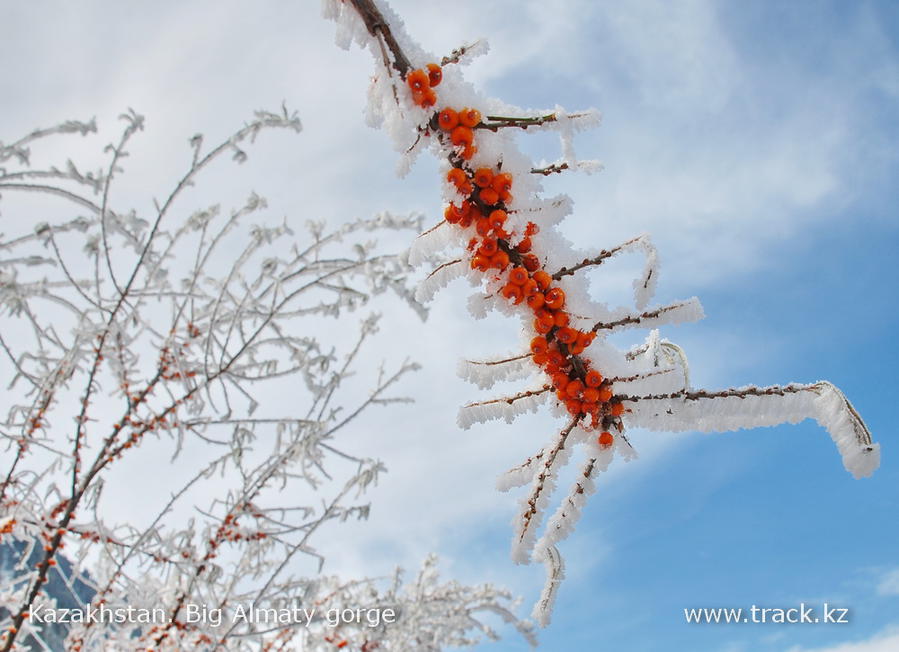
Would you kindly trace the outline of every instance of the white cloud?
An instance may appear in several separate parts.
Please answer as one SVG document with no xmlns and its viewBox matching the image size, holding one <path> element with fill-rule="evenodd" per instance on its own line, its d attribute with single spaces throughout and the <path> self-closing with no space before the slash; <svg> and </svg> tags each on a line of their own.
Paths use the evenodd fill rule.
<svg viewBox="0 0 899 652">
<path fill-rule="evenodd" d="M 899 626 L 893 625 L 867 639 L 836 644 L 818 648 L 792 647 L 787 652 L 895 652 L 899 647 Z"/>
<path fill-rule="evenodd" d="M 899 567 L 886 573 L 881 579 L 877 586 L 877 593 L 880 595 L 899 595 Z"/>
</svg>

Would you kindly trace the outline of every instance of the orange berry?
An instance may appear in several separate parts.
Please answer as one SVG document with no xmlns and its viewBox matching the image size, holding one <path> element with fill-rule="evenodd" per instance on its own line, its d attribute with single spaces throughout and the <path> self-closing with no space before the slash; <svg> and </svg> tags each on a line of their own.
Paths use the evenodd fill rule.
<svg viewBox="0 0 899 652">
<path fill-rule="evenodd" d="M 599 389 L 599 398 L 600 402 L 605 403 L 609 401 L 612 397 L 612 392 L 609 386 L 604 386 Z"/>
<path fill-rule="evenodd" d="M 489 216 L 489 221 L 493 229 L 496 230 L 501 228 L 507 218 L 507 213 L 500 209 L 496 209 L 491 212 Z"/>
<path fill-rule="evenodd" d="M 602 375 L 597 371 L 592 369 L 587 372 L 585 379 L 586 384 L 590 387 L 599 387 L 603 380 Z"/>
<path fill-rule="evenodd" d="M 592 387 L 587 387 L 583 392 L 583 400 L 593 403 L 597 403 L 599 399 L 599 392 L 596 388 Z"/>
<path fill-rule="evenodd" d="M 471 263 L 471 268 L 484 272 L 488 270 L 490 266 L 490 260 L 488 257 L 477 255 L 472 258 Z"/>
<path fill-rule="evenodd" d="M 525 236 L 531 236 L 535 235 L 539 232 L 539 228 L 536 224 L 532 222 L 528 222 L 525 229 Z"/>
<path fill-rule="evenodd" d="M 513 283 L 508 283 L 502 288 L 501 293 L 503 297 L 511 301 L 516 305 L 520 303 L 523 299 L 523 294 L 521 286 Z"/>
<path fill-rule="evenodd" d="M 553 386 L 558 390 L 565 391 L 570 381 L 569 377 L 565 373 L 559 372 L 552 375 Z"/>
<path fill-rule="evenodd" d="M 511 190 L 512 184 L 512 175 L 508 173 L 499 173 L 494 176 L 491 183 L 492 187 L 500 194 L 507 193 Z"/>
<path fill-rule="evenodd" d="M 479 194 L 482 201 L 489 206 L 490 205 L 494 205 L 499 202 L 499 196 L 497 192 L 489 187 L 481 189 Z"/>
<path fill-rule="evenodd" d="M 531 352 L 536 354 L 541 353 L 546 353 L 548 350 L 548 343 L 545 337 L 537 336 L 532 339 L 530 345 Z"/>
<path fill-rule="evenodd" d="M 590 331 L 588 332 L 581 332 L 578 336 L 577 343 L 579 347 L 584 348 L 590 345 L 597 335 L 594 332 Z"/>
<path fill-rule="evenodd" d="M 459 123 L 458 114 L 454 109 L 446 107 L 438 115 L 438 126 L 445 131 L 452 131 Z"/>
<path fill-rule="evenodd" d="M 584 389 L 582 381 L 577 379 L 571 381 L 566 387 L 566 392 L 569 397 L 576 399 L 580 397 L 581 393 Z"/>
<path fill-rule="evenodd" d="M 604 448 L 608 448 L 613 444 L 614 440 L 614 436 L 608 431 L 604 431 L 599 435 L 598 440 L 599 445 Z"/>
<path fill-rule="evenodd" d="M 459 119 L 461 124 L 467 127 L 474 127 L 481 122 L 481 114 L 477 109 L 471 108 L 464 108 L 459 114 Z"/>
<path fill-rule="evenodd" d="M 576 340 L 577 336 L 577 331 L 569 327 L 562 327 L 557 331 L 556 336 L 559 342 L 563 343 L 568 344 Z"/>
<path fill-rule="evenodd" d="M 555 310 L 563 307 L 565 300 L 565 293 L 561 288 L 555 287 L 549 289 L 545 294 L 545 300 L 547 307 Z"/>
<path fill-rule="evenodd" d="M 532 246 L 532 242 L 530 237 L 525 237 L 515 246 L 516 250 L 520 253 L 527 253 L 531 250 Z"/>
<path fill-rule="evenodd" d="M 482 236 L 486 236 L 490 233 L 491 227 L 489 222 L 486 218 L 482 217 L 476 220 L 476 230 L 478 234 Z"/>
<path fill-rule="evenodd" d="M 469 127 L 460 125 L 454 128 L 451 132 L 451 141 L 453 145 L 467 147 L 472 145 L 473 141 L 473 132 Z"/>
<path fill-rule="evenodd" d="M 541 265 L 539 259 L 533 254 L 525 254 L 522 258 L 522 264 L 527 270 L 531 272 L 535 272 L 539 269 Z"/>
<path fill-rule="evenodd" d="M 537 283 L 532 278 L 528 278 L 523 287 L 524 293 L 526 297 L 530 297 L 536 294 L 538 291 Z"/>
<path fill-rule="evenodd" d="M 424 108 L 429 108 L 435 106 L 437 102 L 437 94 L 431 89 L 429 88 L 420 93 L 413 93 L 413 98 L 418 105 Z"/>
<path fill-rule="evenodd" d="M 586 397 L 583 401 L 582 406 L 583 411 L 594 416 L 594 418 L 598 416 L 599 406 L 597 403 L 588 401 L 587 402 Z M 586 396 L 586 389 L 585 394 Z"/>
<path fill-rule="evenodd" d="M 538 333 L 543 334 L 547 334 L 552 328 L 552 326 L 546 324 L 538 319 L 534 319 L 534 330 Z"/>
<path fill-rule="evenodd" d="M 613 403 L 610 410 L 611 414 L 616 417 L 620 416 L 624 413 L 625 409 L 623 403 Z"/>
<path fill-rule="evenodd" d="M 550 349 L 549 352 L 550 362 L 555 365 L 562 366 L 565 361 L 565 358 L 558 349 Z"/>
<path fill-rule="evenodd" d="M 505 269 L 509 263 L 509 257 L 507 253 L 501 250 L 496 253 L 490 258 L 491 266 L 501 270 Z"/>
<path fill-rule="evenodd" d="M 527 271 L 521 267 L 514 267 L 509 273 L 509 281 L 515 285 L 524 286 L 529 279 Z M 524 294 L 524 288 L 522 288 L 522 294 Z"/>
<path fill-rule="evenodd" d="M 406 81 L 408 85 L 413 92 L 419 91 L 420 92 L 428 89 L 430 85 L 430 81 L 427 73 L 420 68 L 409 73 L 406 78 Z"/>
<path fill-rule="evenodd" d="M 537 310 L 543 307 L 544 303 L 544 294 L 537 292 L 532 294 L 527 297 L 527 303 L 533 310 Z"/>
<path fill-rule="evenodd" d="M 584 352 L 585 347 L 580 344 L 579 341 L 576 341 L 569 346 L 569 350 L 572 355 L 579 355 Z"/>
<path fill-rule="evenodd" d="M 478 253 L 487 257 L 490 257 L 498 251 L 498 244 L 496 239 L 489 238 L 485 238 L 482 242 L 481 247 L 478 249 Z"/>
<path fill-rule="evenodd" d="M 568 325 L 569 321 L 569 316 L 566 312 L 559 311 L 554 314 L 554 322 L 555 326 L 559 327 L 563 327 Z"/>
<path fill-rule="evenodd" d="M 554 325 L 554 318 L 552 313 L 543 309 L 541 309 L 535 312 L 536 319 L 551 329 Z"/>
<path fill-rule="evenodd" d="M 572 399 L 564 402 L 569 413 L 573 415 L 577 415 L 583 413 L 583 404 L 577 400 Z"/>
<path fill-rule="evenodd" d="M 546 271 L 540 270 L 535 272 L 532 276 L 537 283 L 541 290 L 545 291 L 551 285 L 552 279 L 550 275 Z"/>
<path fill-rule="evenodd" d="M 439 85 L 442 79 L 442 70 L 440 66 L 434 63 L 430 63 L 426 65 L 429 81 L 429 85 L 432 87 Z"/>
<path fill-rule="evenodd" d="M 461 153 L 461 158 L 465 160 L 470 160 L 478 150 L 477 146 L 471 145 L 466 145 Z M 469 189 L 469 194 L 471 191 Z"/>
<path fill-rule="evenodd" d="M 474 176 L 474 184 L 481 188 L 485 188 L 490 185 L 493 178 L 493 173 L 491 169 L 486 167 L 483 167 L 476 170 Z"/>
<path fill-rule="evenodd" d="M 446 177 L 447 181 L 459 188 L 468 181 L 467 175 L 463 169 L 455 167 L 452 167 L 447 173 Z"/>
</svg>

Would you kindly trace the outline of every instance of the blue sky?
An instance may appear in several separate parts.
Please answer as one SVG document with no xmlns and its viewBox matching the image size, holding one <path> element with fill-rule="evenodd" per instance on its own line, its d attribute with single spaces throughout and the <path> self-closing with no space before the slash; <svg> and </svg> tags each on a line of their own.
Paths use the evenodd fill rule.
<svg viewBox="0 0 899 652">
<path fill-rule="evenodd" d="M 848 394 L 883 447 L 883 465 L 872 479 L 857 481 L 844 471 L 827 433 L 812 423 L 718 435 L 633 433 L 641 457 L 604 475 L 576 533 L 561 547 L 569 566 L 552 624 L 540 634 L 545 649 L 704 650 L 727 652 L 762 650 L 869 652 L 899 648 L 898 472 L 894 459 L 896 285 L 899 113 L 899 8 L 890 2 L 565 2 L 548 11 L 547 3 L 490 2 L 418 3 L 394 2 L 412 35 L 428 50 L 441 54 L 474 37 L 488 36 L 492 52 L 469 67 L 469 78 L 489 94 L 521 106 L 601 109 L 603 126 L 577 139 L 578 154 L 604 162 L 602 174 L 550 179 L 546 192 L 568 192 L 576 209 L 563 228 L 570 237 L 607 247 L 642 231 L 651 232 L 663 258 L 658 302 L 697 294 L 705 305 L 706 320 L 662 331 L 690 354 L 694 384 L 707 387 L 830 379 Z M 357 49 L 344 53 L 333 44 L 333 26 L 319 19 L 317 3 L 163 3 L 135 8 L 95 0 L 75 7 L 37 3 L 3 6 L 6 56 L 19 62 L 0 73 L 6 97 L 1 140 L 70 117 L 95 116 L 110 135 L 120 112 L 129 105 L 148 115 L 148 129 L 128 166 L 134 172 L 121 200 L 149 201 L 142 187 L 163 187 L 173 176 L 169 162 L 197 130 L 222 138 L 257 108 L 276 108 L 283 100 L 301 114 L 306 130 L 298 138 L 262 138 L 245 170 L 221 172 L 226 182 L 239 176 L 291 219 L 319 216 L 334 222 L 388 208 L 439 215 L 439 186 L 433 161 L 422 158 L 407 179 L 397 179 L 386 135 L 366 128 L 361 114 L 371 62 Z M 391 471 L 377 491 L 371 523 L 334 534 L 329 546 L 329 571 L 380 573 L 399 563 L 413 568 L 428 550 L 440 553 L 445 574 L 469 582 L 492 580 L 524 596 L 524 614 L 542 587 L 542 568 L 512 566 L 507 549 L 517 497 L 492 491 L 495 475 L 537 449 L 557 425 L 546 414 L 460 432 L 454 425 L 456 407 L 479 393 L 453 375 L 458 357 L 507 350 L 513 323 L 496 317 L 472 325 L 464 307 L 469 288 L 454 285 L 436 298 L 427 329 L 397 308 L 387 316 L 382 351 L 410 354 L 426 366 L 409 390 L 417 406 L 375 417 L 357 437 L 359 450 L 381 455 Z M 850 625 L 686 625 L 684 607 L 817 606 L 825 602 L 850 608 Z M 613 302 L 624 299 L 636 261 L 623 261 L 595 279 Z M 534 157 L 556 158 L 556 142 L 538 135 L 521 143 Z M 517 650 L 525 647 L 512 635 L 482 649 Z M 223 193 L 221 184 L 198 188 L 198 193 Z M 86 156 L 98 148 L 76 143 Z"/>
</svg>

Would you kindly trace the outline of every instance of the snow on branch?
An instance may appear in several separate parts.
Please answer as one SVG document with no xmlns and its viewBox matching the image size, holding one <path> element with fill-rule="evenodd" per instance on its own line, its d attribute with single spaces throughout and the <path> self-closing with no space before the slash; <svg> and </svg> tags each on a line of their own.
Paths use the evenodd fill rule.
<svg viewBox="0 0 899 652">
<path fill-rule="evenodd" d="M 593 486 L 595 474 L 607 468 L 616 455 L 629 460 L 635 455 L 626 437 L 626 428 L 720 431 L 814 418 L 832 434 L 847 469 L 857 477 L 869 476 L 877 466 L 879 450 L 855 409 L 832 383 L 739 388 L 715 392 L 691 388 L 686 354 L 680 347 L 660 337 L 656 327 L 702 319 L 704 310 L 696 297 L 648 310 L 659 276 L 658 252 L 644 234 L 613 247 L 585 254 L 565 238 L 557 227 L 573 210 L 568 196 L 543 197 L 542 177 L 583 166 L 574 154 L 573 135 L 579 129 L 597 126 L 600 116 L 596 110 L 529 112 L 484 96 L 463 78 L 462 70 L 420 48 L 381 0 L 354 0 L 356 24 L 347 3 L 326 3 L 344 35 L 351 34 L 373 54 L 377 68 L 369 95 L 369 124 L 385 128 L 401 157 L 400 170 L 403 174 L 419 152 L 429 149 L 441 163 L 444 205 L 439 234 L 430 233 L 413 247 L 415 262 L 431 262 L 433 252 L 449 247 L 459 253 L 430 273 L 419 296 L 427 299 L 452 276 L 464 274 L 477 287 L 467 306 L 475 319 L 494 309 L 519 323 L 513 340 L 530 342 L 526 357 L 502 358 L 493 363 L 462 363 L 460 373 L 483 388 L 496 381 L 536 375 L 538 385 L 508 397 L 471 403 L 460 410 L 459 424 L 466 428 L 476 421 L 512 417 L 535 406 L 537 397 L 568 423 L 543 449 L 500 477 L 496 485 L 501 491 L 531 483 L 514 526 L 512 557 L 517 562 L 541 561 L 547 564 L 549 581 L 534 613 L 541 625 L 547 623 L 563 567 L 555 543 L 570 533 Z M 644 254 L 644 270 L 633 282 L 634 306 L 613 311 L 592 300 L 583 271 L 600 267 L 605 260 L 631 250 Z M 568 496 L 563 499 L 538 541 L 537 534 L 560 468 L 567 463 L 574 445 L 587 448 L 587 462 Z M 537 129 L 556 130 L 560 137 L 560 156 L 556 162 L 535 164 L 517 148 L 513 137 Z M 652 329 L 646 343 L 630 351 L 618 351 L 604 335 L 630 328 Z"/>
</svg>

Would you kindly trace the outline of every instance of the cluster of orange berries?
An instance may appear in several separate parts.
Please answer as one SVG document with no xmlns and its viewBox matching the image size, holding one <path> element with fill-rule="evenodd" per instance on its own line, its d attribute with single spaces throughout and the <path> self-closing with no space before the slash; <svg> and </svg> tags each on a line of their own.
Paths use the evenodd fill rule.
<svg viewBox="0 0 899 652">
<path fill-rule="evenodd" d="M 533 327 L 538 335 L 531 342 L 531 358 L 551 379 L 557 396 L 573 417 L 591 416 L 591 427 L 604 429 L 598 438 L 599 445 L 606 447 L 613 443 L 614 436 L 607 430 L 624 411 L 623 404 L 613 400 L 611 382 L 590 366 L 589 361 L 578 357 L 595 339 L 596 332 L 576 329 L 570 325 L 571 315 L 565 309 L 565 294 L 531 251 L 531 238 L 540 231 L 536 224 L 528 221 L 523 237 L 513 246 L 506 225 L 513 181 L 511 174 L 488 167 L 473 169 L 467 163 L 477 151 L 474 141 L 474 130 L 481 122 L 481 112 L 473 108 L 454 109 L 446 106 L 431 121 L 431 128 L 442 131 L 455 149 L 455 156 L 449 157 L 453 165 L 445 178 L 465 199 L 458 203 L 450 203 L 443 212 L 446 222 L 464 228 L 474 227 L 478 237 L 472 238 L 468 246 L 471 268 L 481 271 L 498 270 L 497 277 L 506 281 L 499 293 L 514 305 L 525 303 L 534 313 Z M 417 105 L 426 108 L 436 106 L 437 96 L 433 89 L 443 79 L 439 65 L 432 63 L 408 74 L 406 79 Z"/>
</svg>

